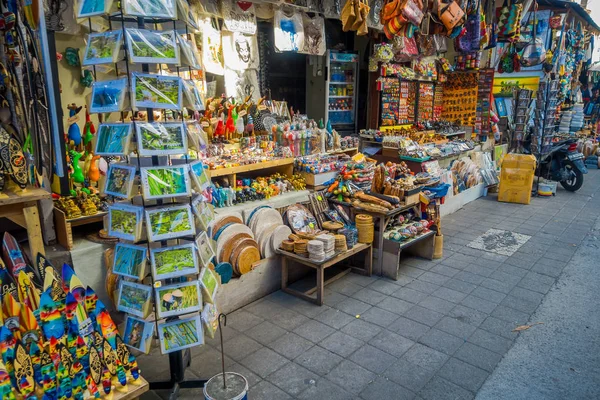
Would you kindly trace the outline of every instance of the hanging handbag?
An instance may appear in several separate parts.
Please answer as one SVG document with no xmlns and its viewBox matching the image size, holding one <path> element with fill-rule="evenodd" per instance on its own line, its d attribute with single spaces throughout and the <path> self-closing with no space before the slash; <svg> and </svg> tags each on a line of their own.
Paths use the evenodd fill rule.
<svg viewBox="0 0 600 400">
<path fill-rule="evenodd" d="M 347 32 L 351 30 L 356 18 L 355 9 L 355 2 L 359 0 L 347 0 L 342 10 L 341 15 L 341 19 L 343 27 L 343 32 Z"/>
<path fill-rule="evenodd" d="M 497 15 L 498 33 L 498 38 L 507 41 L 517 41 L 520 35 L 520 24 L 522 11 L 523 7 L 522 4 L 509 4 L 508 0 L 504 0 L 503 6 L 499 10 Z"/>
<path fill-rule="evenodd" d="M 422 11 L 422 7 L 413 0 L 404 0 L 402 7 L 402 14 L 409 22 L 418 27 L 421 23 L 424 15 Z"/>
<path fill-rule="evenodd" d="M 362 0 L 354 0 L 354 9 L 355 19 L 351 29 L 353 31 L 357 31 L 358 29 L 362 24 L 365 21 L 361 12 Z"/>
<path fill-rule="evenodd" d="M 487 49 L 485 50 L 494 48 L 497 46 L 498 38 L 498 32 L 497 25 L 494 21 L 494 23 L 490 24 L 487 29 L 489 33 L 489 40 L 487 46 L 484 48 Z"/>
<path fill-rule="evenodd" d="M 358 26 L 357 31 L 357 35 L 359 36 L 363 36 L 367 34 L 368 32 L 368 19 L 370 8 L 370 7 L 367 2 L 367 0 L 361 0 L 359 10 L 360 10 L 360 14 L 362 18 L 362 23 Z"/>
<path fill-rule="evenodd" d="M 400 6 L 401 4 L 400 0 L 388 0 L 382 9 L 381 14 L 381 21 L 383 25 L 387 24 L 391 19 L 395 18 L 401 14 L 401 10 Z"/>
<path fill-rule="evenodd" d="M 465 53 L 472 53 L 480 50 L 481 32 L 481 27 L 480 22 L 481 18 L 480 13 L 480 4 L 478 0 L 470 1 L 469 11 L 465 25 L 466 33 L 457 38 L 455 44 L 458 51 Z"/>
<path fill-rule="evenodd" d="M 452 1 L 447 4 L 442 3 L 441 0 L 437 4 L 438 10 L 438 17 L 448 31 L 452 30 L 455 27 L 461 22 L 465 14 L 462 9 L 456 1 Z"/>
<path fill-rule="evenodd" d="M 402 36 L 398 36 L 393 38 L 394 62 L 406 62 L 410 61 L 418 55 L 418 50 L 416 42 L 414 38 L 410 38 Z"/>
<path fill-rule="evenodd" d="M 419 52 L 420 55 L 425 56 L 430 56 L 435 54 L 436 50 L 434 40 L 434 36 L 432 35 L 416 34 L 416 40 Z"/>
<path fill-rule="evenodd" d="M 546 55 L 546 50 L 542 39 L 537 37 L 536 33 L 537 17 L 537 3 L 538 2 L 534 1 L 533 21 L 532 40 L 524 47 L 520 58 L 520 62 L 522 66 L 529 67 L 536 66 L 541 64 L 545 61 Z"/>
<path fill-rule="evenodd" d="M 447 43 L 446 38 L 444 35 L 438 34 L 434 34 L 436 35 L 431 35 L 433 36 L 433 40 L 436 53 L 444 53 L 448 51 Z"/>
</svg>

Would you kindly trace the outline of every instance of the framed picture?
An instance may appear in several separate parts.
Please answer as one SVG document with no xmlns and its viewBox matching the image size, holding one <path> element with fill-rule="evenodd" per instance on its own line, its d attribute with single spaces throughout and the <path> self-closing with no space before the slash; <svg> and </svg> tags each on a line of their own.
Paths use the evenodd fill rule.
<svg viewBox="0 0 600 400">
<path fill-rule="evenodd" d="M 193 183 L 195 188 L 198 192 L 201 192 L 212 183 L 208 175 L 207 170 L 202 162 L 203 161 L 196 161 L 189 164 L 190 174 Z"/>
<path fill-rule="evenodd" d="M 197 14 L 196 14 L 195 10 L 192 10 L 187 0 L 177 0 L 176 2 L 178 10 L 179 19 L 184 22 L 192 28 L 192 31 L 197 31 L 201 29 Z"/>
<path fill-rule="evenodd" d="M 215 305 L 210 303 L 206 303 L 201 313 L 201 317 L 204 328 L 205 333 L 213 340 L 218 329 L 218 318 L 219 314 L 217 309 Z"/>
<path fill-rule="evenodd" d="M 119 293 L 117 307 L 119 311 L 125 312 L 141 318 L 145 318 L 150 314 L 152 295 L 152 287 L 136 283 L 121 280 L 119 284 Z"/>
<path fill-rule="evenodd" d="M 155 325 L 154 321 L 148 321 L 127 315 L 124 324 L 123 334 L 122 337 L 125 344 L 131 348 L 135 349 L 145 354 L 149 354 L 154 333 Z"/>
<path fill-rule="evenodd" d="M 208 227 L 215 217 L 214 209 L 212 205 L 204 201 L 203 196 L 198 196 L 192 201 L 192 205 L 194 212 L 194 214 L 197 219 L 198 225 L 201 231 L 207 231 Z"/>
<path fill-rule="evenodd" d="M 127 77 L 119 79 L 107 81 L 97 81 L 93 83 L 92 88 L 90 111 L 92 113 L 103 113 L 118 112 L 124 110 L 125 106 L 125 101 L 128 81 Z"/>
<path fill-rule="evenodd" d="M 108 63 L 116 63 L 120 58 L 121 48 L 123 41 L 121 29 L 99 33 L 91 33 L 88 35 L 88 39 L 82 63 L 84 66 Z"/>
<path fill-rule="evenodd" d="M 196 315 L 190 318 L 180 319 L 175 321 L 158 324 L 159 341 L 161 345 L 161 350 L 162 354 L 167 354 L 176 351 L 196 346 L 202 345 L 204 342 L 204 338 L 201 324 L 200 315 Z"/>
<path fill-rule="evenodd" d="M 191 207 L 187 205 L 174 206 L 151 209 L 145 209 L 146 217 L 148 237 L 150 241 L 158 241 L 185 236 L 191 236 L 195 234 L 195 228 L 191 211 Z"/>
<path fill-rule="evenodd" d="M 204 107 L 200 93 L 197 86 L 193 80 L 183 80 L 182 83 L 183 87 L 184 99 L 184 105 L 188 108 L 198 111 L 204 110 Z"/>
<path fill-rule="evenodd" d="M 168 155 L 187 154 L 187 136 L 185 130 L 185 126 L 181 123 L 173 122 L 175 123 L 136 123 L 136 131 L 138 151 L 141 156 Z"/>
<path fill-rule="evenodd" d="M 198 152 L 202 152 L 206 151 L 208 141 L 208 137 L 206 133 L 198 122 L 186 122 L 186 128 L 188 140 L 188 147 L 193 148 Z"/>
<path fill-rule="evenodd" d="M 210 240 L 206 232 L 202 232 L 195 240 L 198 252 L 202 266 L 207 267 L 207 266 L 215 255 L 215 253 Z"/>
<path fill-rule="evenodd" d="M 188 165 L 183 165 L 158 167 L 141 167 L 141 175 L 144 199 L 158 199 L 168 197 L 174 197 L 189 196 L 191 192 L 188 174 Z"/>
<path fill-rule="evenodd" d="M 181 53 L 181 64 L 189 67 L 193 69 L 202 69 L 201 61 L 201 57 L 197 49 L 197 46 L 195 42 L 195 38 L 192 34 L 192 40 L 188 39 L 186 34 L 178 35 L 179 48 Z"/>
<path fill-rule="evenodd" d="M 107 174 L 104 193 L 124 199 L 128 199 L 132 197 L 132 191 L 137 170 L 135 166 L 127 164 L 110 164 Z"/>
<path fill-rule="evenodd" d="M 118 156 L 128 155 L 132 129 L 132 124 L 114 123 L 104 123 L 99 125 L 97 133 L 96 149 L 95 153 L 96 155 L 107 156 L 111 155 Z"/>
<path fill-rule="evenodd" d="M 203 297 L 205 300 L 205 302 L 214 303 L 219 285 L 219 282 L 213 271 L 208 268 L 203 268 L 200 274 L 199 280 L 201 285 Z"/>
<path fill-rule="evenodd" d="M 150 74 L 132 73 L 133 109 L 146 108 L 169 109 L 180 110 L 182 106 L 182 89 L 181 78 L 176 76 L 156 75 Z"/>
<path fill-rule="evenodd" d="M 106 0 L 79 0 L 79 7 L 77 11 L 77 18 L 85 18 L 104 14 L 108 13 L 112 4 L 112 1 Z"/>
<path fill-rule="evenodd" d="M 180 64 L 179 49 L 177 43 L 177 36 L 175 31 L 161 31 L 141 29 L 128 28 L 126 29 L 128 53 L 132 63 Z"/>
<path fill-rule="evenodd" d="M 141 280 L 143 279 L 146 273 L 147 255 L 147 248 L 144 246 L 139 246 L 123 243 L 119 243 L 115 246 L 113 262 L 113 273 L 126 277 Z"/>
<path fill-rule="evenodd" d="M 200 310 L 202 306 L 202 298 L 199 281 L 193 281 L 164 286 L 155 289 L 156 299 L 156 310 L 159 318 L 163 318 L 195 312 Z"/>
<path fill-rule="evenodd" d="M 189 275 L 197 275 L 199 271 L 198 259 L 196 249 L 193 243 L 186 244 L 168 247 L 152 249 L 150 253 L 151 259 L 152 274 L 155 281 L 174 278 Z"/>
<path fill-rule="evenodd" d="M 123 13 L 127 15 L 158 18 L 176 19 L 176 5 L 175 0 L 123 0 Z"/>
<path fill-rule="evenodd" d="M 109 219 L 108 234 L 111 236 L 118 238 L 135 242 L 141 239 L 144 207 L 143 207 L 120 203 L 116 203 L 108 207 L 108 221 Z"/>
</svg>

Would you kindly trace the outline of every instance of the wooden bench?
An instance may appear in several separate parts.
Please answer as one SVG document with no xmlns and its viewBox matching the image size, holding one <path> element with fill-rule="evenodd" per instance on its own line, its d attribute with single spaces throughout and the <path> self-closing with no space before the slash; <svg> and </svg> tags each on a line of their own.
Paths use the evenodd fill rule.
<svg viewBox="0 0 600 400">
<path fill-rule="evenodd" d="M 320 306 L 323 305 L 324 291 L 325 285 L 335 281 L 352 271 L 362 275 L 371 276 L 372 272 L 372 245 L 357 243 L 353 248 L 348 250 L 320 263 L 315 262 L 305 257 L 299 256 L 294 253 L 278 249 L 278 253 L 282 256 L 282 291 L 300 298 L 314 303 Z M 304 291 L 300 291 L 289 287 L 288 276 L 289 260 L 309 267 L 315 269 L 317 273 L 316 286 Z M 364 268 L 360 268 L 351 266 L 345 269 L 341 272 L 326 280 L 325 277 L 325 271 L 329 268 L 334 266 L 344 260 L 360 252 L 365 252 L 365 264 Z M 316 292 L 316 298 L 310 295 Z"/>
</svg>

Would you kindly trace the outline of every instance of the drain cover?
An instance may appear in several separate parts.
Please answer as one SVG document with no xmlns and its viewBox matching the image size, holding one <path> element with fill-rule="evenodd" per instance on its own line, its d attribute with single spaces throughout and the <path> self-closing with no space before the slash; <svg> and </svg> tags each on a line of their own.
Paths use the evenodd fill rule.
<svg viewBox="0 0 600 400">
<path fill-rule="evenodd" d="M 515 233 L 510 231 L 491 229 L 468 244 L 468 246 L 472 248 L 507 256 L 511 256 L 515 252 L 525 243 L 531 238 L 531 236 Z"/>
</svg>

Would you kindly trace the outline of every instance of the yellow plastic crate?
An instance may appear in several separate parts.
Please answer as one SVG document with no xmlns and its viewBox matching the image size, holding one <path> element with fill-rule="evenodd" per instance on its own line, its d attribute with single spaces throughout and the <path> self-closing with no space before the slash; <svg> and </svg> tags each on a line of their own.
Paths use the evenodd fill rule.
<svg viewBox="0 0 600 400">
<path fill-rule="evenodd" d="M 498 197 L 498 201 L 525 204 L 529 204 L 531 199 L 531 194 L 536 166 L 536 158 L 532 155 L 509 154 L 504 157 L 501 169 L 499 190 Z"/>
</svg>

